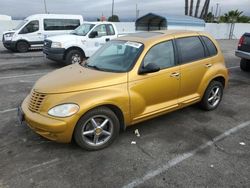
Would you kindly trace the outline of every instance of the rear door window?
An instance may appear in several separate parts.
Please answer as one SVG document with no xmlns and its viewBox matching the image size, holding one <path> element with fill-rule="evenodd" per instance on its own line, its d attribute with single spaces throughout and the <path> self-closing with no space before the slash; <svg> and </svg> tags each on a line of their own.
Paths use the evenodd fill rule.
<svg viewBox="0 0 250 188">
<path fill-rule="evenodd" d="M 115 35 L 115 31 L 114 30 L 113 25 L 109 24 L 107 26 L 107 34 L 110 35 Z"/>
<path fill-rule="evenodd" d="M 204 47 L 201 41 L 198 36 L 193 36 L 195 37 L 190 37 L 180 38 L 176 39 L 177 46 L 180 57 L 180 61 L 182 64 L 187 63 L 205 58 L 205 52 Z"/>
<path fill-rule="evenodd" d="M 44 29 L 45 31 L 62 30 L 73 30 L 77 28 L 80 24 L 80 20 L 76 19 L 44 19 Z"/>
<path fill-rule="evenodd" d="M 209 54 L 209 56 L 213 56 L 217 54 L 217 49 L 213 42 L 207 37 L 203 36 L 202 37 L 202 38 L 207 47 Z"/>
</svg>

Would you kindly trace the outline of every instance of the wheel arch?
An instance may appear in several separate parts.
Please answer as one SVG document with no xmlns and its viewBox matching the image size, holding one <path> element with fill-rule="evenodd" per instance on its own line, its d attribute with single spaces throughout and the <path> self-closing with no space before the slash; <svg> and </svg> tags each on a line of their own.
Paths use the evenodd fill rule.
<svg viewBox="0 0 250 188">
<path fill-rule="evenodd" d="M 63 57 L 63 60 L 67 59 L 66 58 L 67 53 L 72 50 L 79 50 L 84 56 L 86 59 L 86 54 L 85 53 L 82 49 L 82 48 L 75 46 L 71 46 L 73 47 L 69 47 L 69 48 L 65 50 Z"/>
<path fill-rule="evenodd" d="M 227 84 L 227 80 L 224 75 L 220 75 L 222 74 L 218 75 L 217 75 L 208 80 L 207 79 L 206 85 L 205 83 L 202 89 L 201 96 L 202 99 L 204 95 L 207 88 L 212 81 L 218 81 L 222 83 L 223 87 L 224 88 L 225 88 Z"/>
<path fill-rule="evenodd" d="M 31 46 L 29 42 L 27 40 L 23 39 L 18 39 L 20 40 L 17 40 L 15 44 L 15 48 L 17 49 L 17 44 L 20 42 L 26 42 L 29 46 L 30 47 Z"/>
<path fill-rule="evenodd" d="M 120 123 L 120 131 L 124 131 L 126 128 L 125 119 L 124 115 L 122 111 L 118 106 L 113 104 L 108 103 L 106 104 L 100 104 L 88 109 L 87 111 L 86 111 L 80 116 L 75 125 L 72 133 L 74 133 L 76 128 L 77 123 L 78 123 L 81 118 L 82 117 L 87 113 L 97 108 L 105 107 L 109 109 L 114 112 L 118 119 Z M 73 139 L 73 135 L 72 138 L 70 139 Z"/>
</svg>

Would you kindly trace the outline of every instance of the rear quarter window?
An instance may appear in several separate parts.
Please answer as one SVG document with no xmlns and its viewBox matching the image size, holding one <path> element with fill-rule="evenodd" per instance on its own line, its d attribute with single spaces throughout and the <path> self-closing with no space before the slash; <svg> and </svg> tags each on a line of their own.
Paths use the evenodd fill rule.
<svg viewBox="0 0 250 188">
<path fill-rule="evenodd" d="M 204 47 L 201 41 L 198 36 L 192 36 L 194 37 L 190 37 L 180 38 L 176 39 L 177 46 L 180 57 L 180 61 L 182 64 L 187 63 L 205 58 L 205 52 Z"/>
<path fill-rule="evenodd" d="M 209 53 L 208 55 L 211 56 L 213 56 L 217 54 L 218 52 L 216 47 L 212 41 L 207 37 L 206 36 L 202 36 L 202 38 L 206 46 Z"/>
</svg>

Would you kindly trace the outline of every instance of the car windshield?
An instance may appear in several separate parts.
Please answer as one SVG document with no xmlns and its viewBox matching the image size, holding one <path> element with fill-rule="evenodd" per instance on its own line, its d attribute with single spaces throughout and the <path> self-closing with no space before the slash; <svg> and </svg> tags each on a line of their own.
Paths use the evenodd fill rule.
<svg viewBox="0 0 250 188">
<path fill-rule="evenodd" d="M 19 30 L 23 25 L 27 23 L 28 20 L 22 20 L 15 28 L 14 30 Z"/>
<path fill-rule="evenodd" d="M 86 24 L 83 24 L 78 27 L 73 31 L 70 33 L 76 35 L 85 36 L 94 26 L 94 24 L 90 24 L 84 23 Z"/>
<path fill-rule="evenodd" d="M 140 54 L 141 53 L 143 48 L 143 44 L 137 42 L 125 41 L 118 41 L 114 40 L 107 43 L 102 47 L 93 55 L 88 59 L 85 65 L 85 67 L 103 71 L 112 72 L 127 72 L 134 64 L 137 58 Z"/>
</svg>

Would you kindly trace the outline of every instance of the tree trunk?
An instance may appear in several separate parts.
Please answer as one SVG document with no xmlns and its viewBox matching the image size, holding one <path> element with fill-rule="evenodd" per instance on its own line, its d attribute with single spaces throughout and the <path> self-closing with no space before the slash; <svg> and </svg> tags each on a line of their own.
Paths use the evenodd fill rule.
<svg viewBox="0 0 250 188">
<path fill-rule="evenodd" d="M 204 18 L 205 11 L 207 6 L 208 0 L 206 0 L 202 9 L 200 16 L 200 18 Z"/>
<path fill-rule="evenodd" d="M 189 0 L 185 0 L 185 15 L 188 15 L 188 3 L 189 5 L 188 1 Z"/>
<path fill-rule="evenodd" d="M 192 16 L 193 16 L 193 2 L 195 1 L 191 0 L 190 7 L 190 8 L 189 12 L 190 10 L 189 15 Z"/>
<path fill-rule="evenodd" d="M 199 8 L 200 4 L 200 0 L 197 0 L 195 13 L 195 17 L 198 17 Z"/>
<path fill-rule="evenodd" d="M 210 2 L 210 0 L 208 0 L 205 11 L 204 16 L 205 20 L 206 18 L 208 13 Z"/>
</svg>

